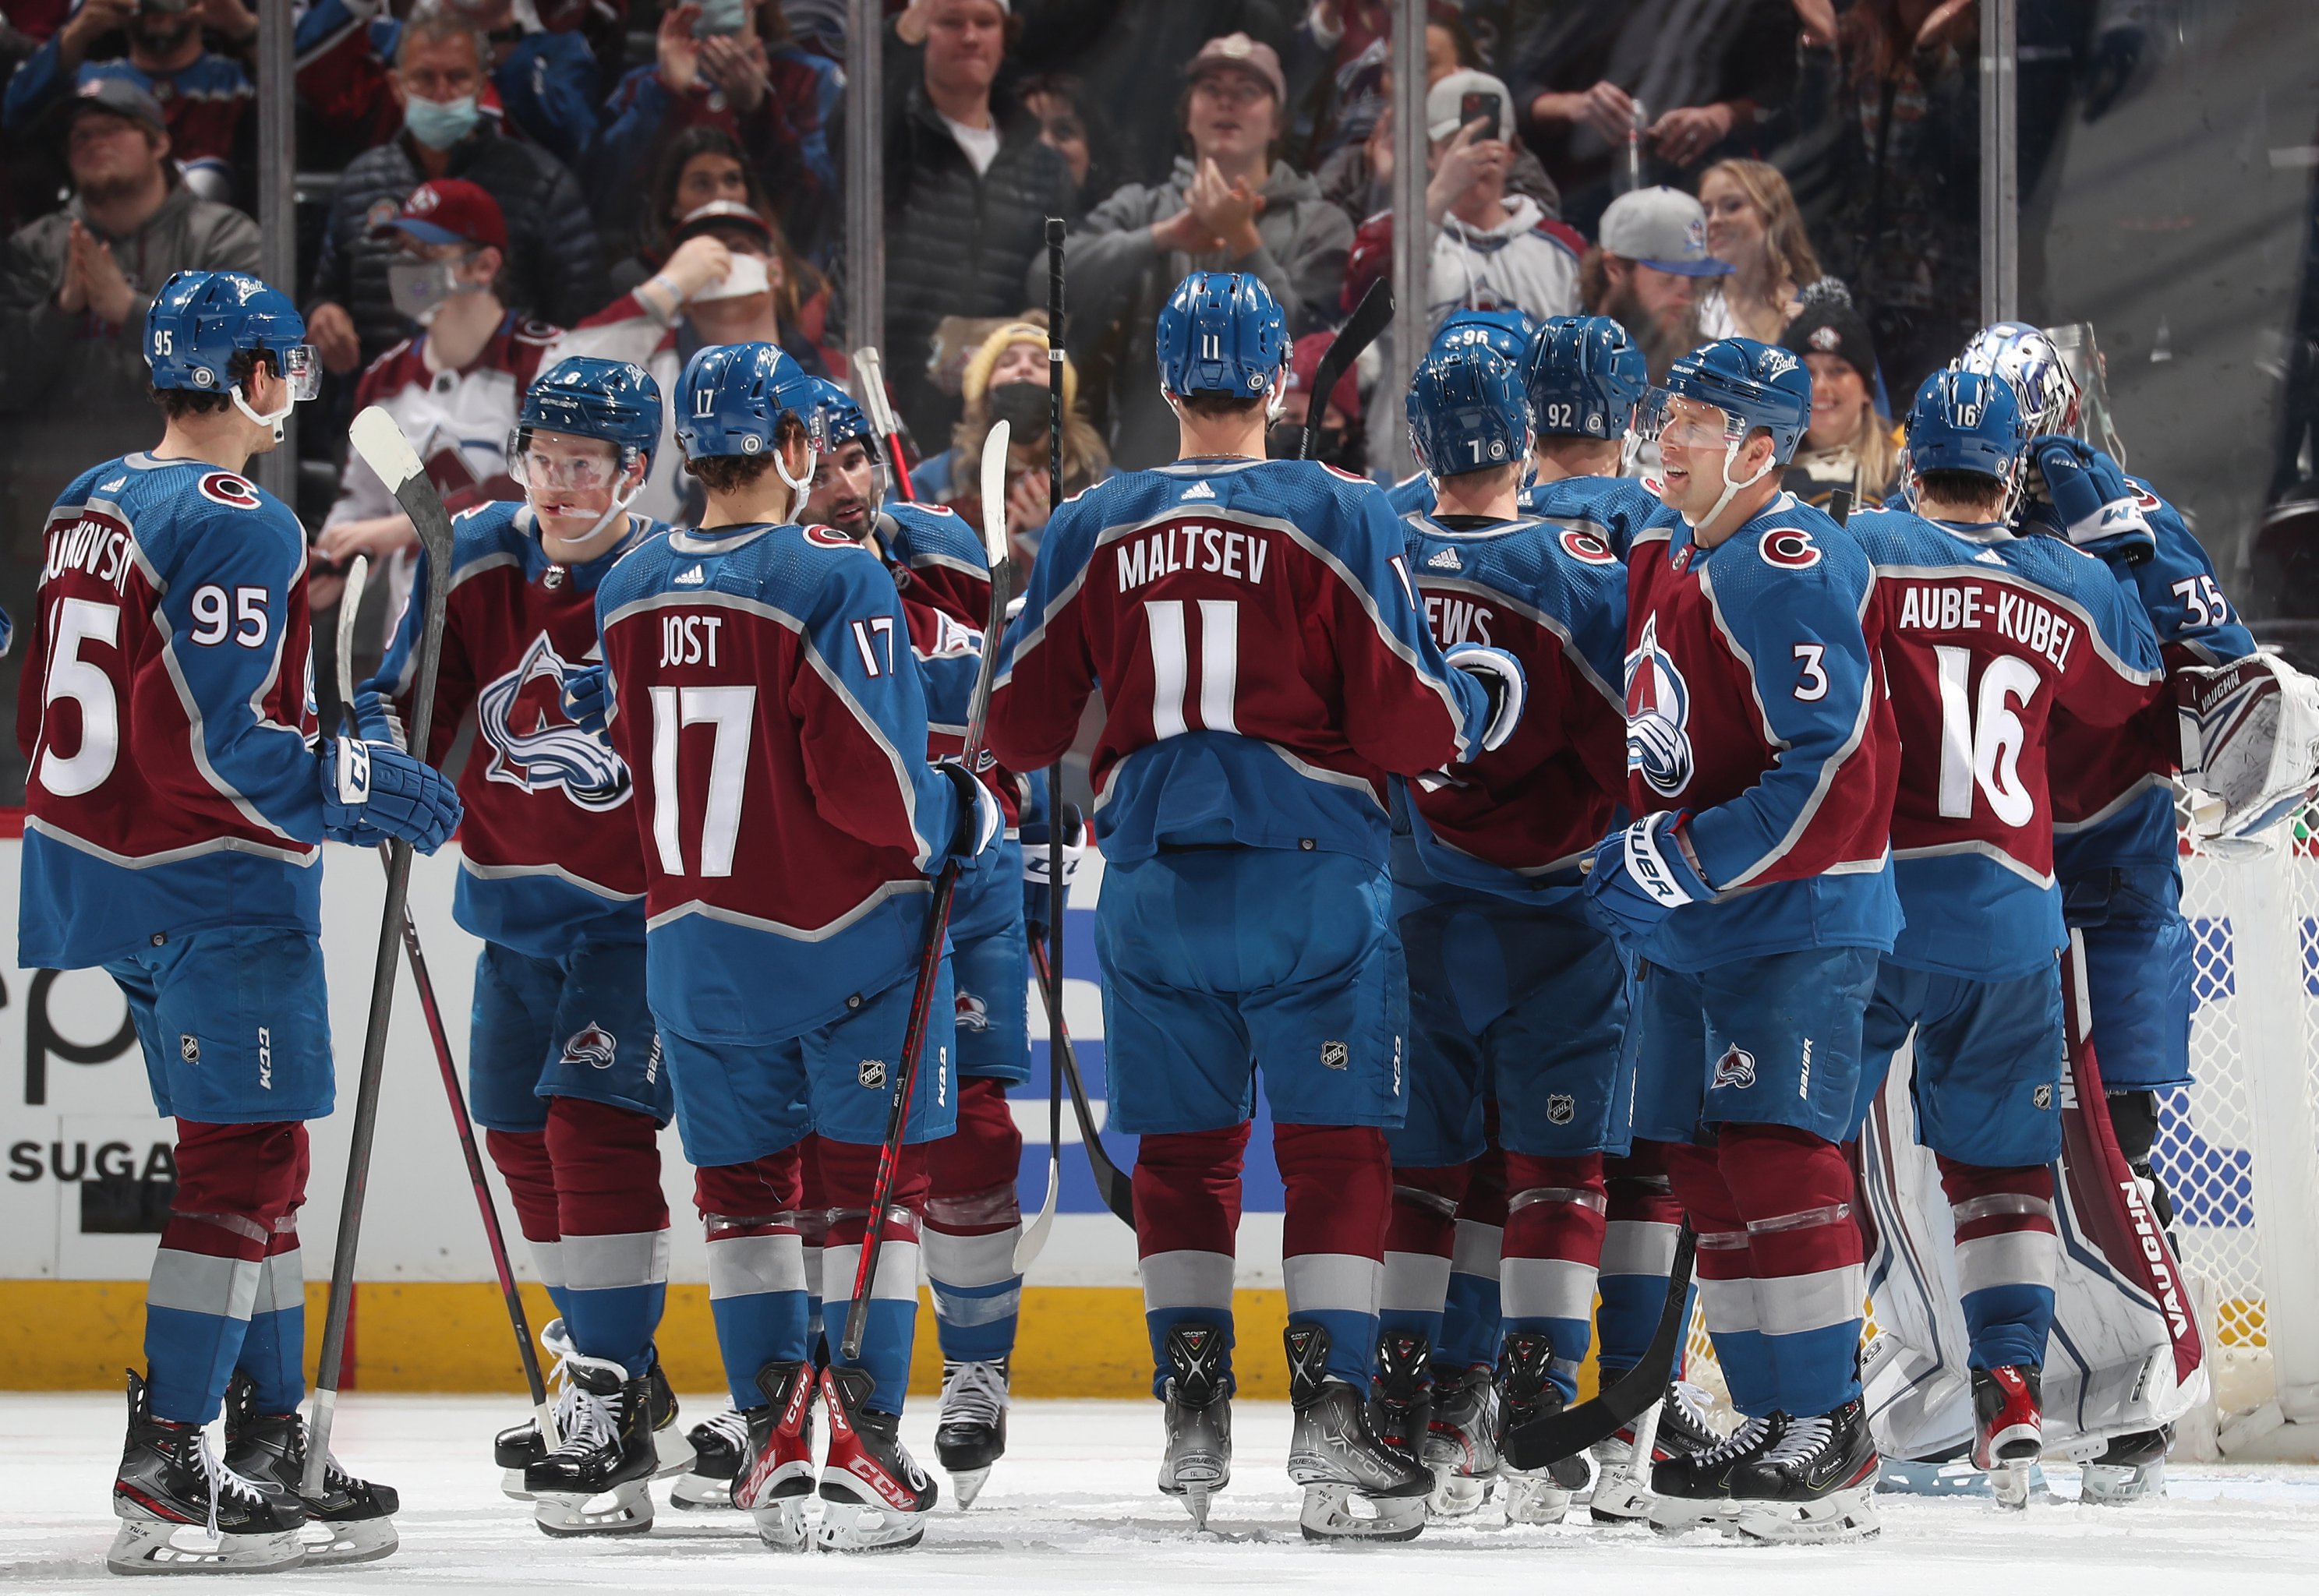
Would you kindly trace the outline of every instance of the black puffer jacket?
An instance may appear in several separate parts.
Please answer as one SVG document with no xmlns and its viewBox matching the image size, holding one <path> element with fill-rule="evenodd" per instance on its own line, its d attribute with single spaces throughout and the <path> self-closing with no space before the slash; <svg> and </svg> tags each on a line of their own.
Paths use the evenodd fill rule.
<svg viewBox="0 0 2319 1596">
<path fill-rule="evenodd" d="M 1044 217 L 1071 215 L 1073 186 L 1060 157 L 1040 140 L 1038 122 L 1010 98 L 994 93 L 991 108 L 1002 141 L 988 168 L 979 176 L 917 82 L 887 116 L 884 186 L 888 368 L 899 406 L 914 435 L 920 441 L 947 439 L 960 406 L 957 398 L 936 392 L 925 369 L 934 332 L 943 316 L 1006 317 L 1023 311 L 1024 277 L 1033 257 L 1042 250 Z"/>
<path fill-rule="evenodd" d="M 572 326 L 604 307 L 609 299 L 598 235 L 576 180 L 560 162 L 538 148 L 484 129 L 452 149 L 446 176 L 473 181 L 492 194 L 503 210 L 510 242 L 507 286 L 502 296 L 510 308 L 559 326 Z M 307 304 L 328 300 L 344 305 L 355 320 L 365 365 L 413 329 L 393 308 L 386 267 L 397 252 L 394 236 L 372 237 L 371 227 L 394 213 L 422 176 L 404 135 L 364 152 L 348 165 L 338 183 Z"/>
</svg>

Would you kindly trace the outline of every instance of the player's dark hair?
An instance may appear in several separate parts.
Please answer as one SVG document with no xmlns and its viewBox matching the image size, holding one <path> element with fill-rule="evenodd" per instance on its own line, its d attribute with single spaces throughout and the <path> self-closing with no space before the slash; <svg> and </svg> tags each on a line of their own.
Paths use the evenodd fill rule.
<svg viewBox="0 0 2319 1596">
<path fill-rule="evenodd" d="M 164 389 L 149 387 L 149 397 L 170 421 L 188 416 L 223 412 L 231 407 L 230 392 L 179 388 Z M 272 353 L 265 350 L 238 350 L 228 359 L 228 388 L 246 384 L 262 360 L 270 373 L 277 370 Z"/>
<path fill-rule="evenodd" d="M 1575 474 L 1616 474 L 1623 446 L 1622 439 L 1593 437 L 1581 434 L 1554 434 L 1538 436 L 1535 444 L 1536 452 Z"/>
<path fill-rule="evenodd" d="M 752 487 L 774 470 L 775 450 L 753 455 L 722 455 L 684 460 L 684 469 L 711 492 L 730 493 Z M 807 435 L 803 421 L 792 411 L 782 414 L 777 428 L 775 451 L 786 448 Z"/>
<path fill-rule="evenodd" d="M 1249 397 L 1216 392 L 1203 392 L 1188 395 L 1179 395 L 1178 400 L 1184 410 L 1205 419 L 1214 420 L 1234 418 L 1244 418 L 1262 408 L 1268 401 L 1264 394 Z"/>
<path fill-rule="evenodd" d="M 1461 491 L 1493 491 L 1504 482 L 1512 481 L 1518 487 L 1520 473 L 1526 471 L 1529 463 L 1524 460 L 1518 459 L 1469 472 L 1447 473 L 1444 480 L 1454 480 L 1461 484 Z"/>
<path fill-rule="evenodd" d="M 1945 505 L 1981 509 L 1992 518 L 2002 506 L 2005 485 L 2000 479 L 1983 473 L 1957 469 L 1923 471 L 1917 476 L 1920 498 L 1928 497 Z"/>
</svg>

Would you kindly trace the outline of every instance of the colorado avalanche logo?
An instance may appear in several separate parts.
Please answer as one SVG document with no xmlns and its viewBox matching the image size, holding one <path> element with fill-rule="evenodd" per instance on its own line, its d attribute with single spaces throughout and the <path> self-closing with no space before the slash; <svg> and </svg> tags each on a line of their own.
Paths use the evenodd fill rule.
<svg viewBox="0 0 2319 1596">
<path fill-rule="evenodd" d="M 990 1024 L 987 1002 L 972 993 L 961 990 L 956 993 L 955 1012 L 955 1028 L 961 1032 L 988 1032 Z"/>
<path fill-rule="evenodd" d="M 588 811 L 609 811 L 629 801 L 633 780 L 624 762 L 600 741 L 571 722 L 563 713 L 560 694 L 571 664 L 559 655 L 543 631 L 526 652 L 516 669 L 488 684 L 478 696 L 478 727 L 492 753 L 486 777 L 535 792 L 560 787 L 575 805 Z"/>
<path fill-rule="evenodd" d="M 612 1066 L 617 1050 L 617 1038 L 608 1031 L 591 1022 L 566 1041 L 563 1050 L 562 1063 L 566 1066 L 608 1069 Z"/>
<path fill-rule="evenodd" d="M 1655 614 L 1646 620 L 1636 649 L 1625 659 L 1625 684 L 1628 726 L 1627 763 L 1630 773 L 1639 771 L 1652 790 L 1665 798 L 1682 793 L 1693 774 L 1693 753 L 1687 729 L 1690 708 L 1687 684 L 1672 657 L 1657 645 Z"/>
</svg>

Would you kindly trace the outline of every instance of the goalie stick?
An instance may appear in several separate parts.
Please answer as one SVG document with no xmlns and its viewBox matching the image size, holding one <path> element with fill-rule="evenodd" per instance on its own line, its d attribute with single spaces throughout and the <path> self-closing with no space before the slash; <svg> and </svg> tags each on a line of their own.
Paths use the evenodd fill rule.
<svg viewBox="0 0 2319 1596">
<path fill-rule="evenodd" d="M 395 985 L 395 967 L 407 906 L 413 849 L 398 840 L 388 846 L 386 888 L 329 1289 L 315 1385 L 302 1492 L 315 1499 L 323 1495 L 361 1226 Z M 415 451 L 388 412 L 374 405 L 356 415 L 349 428 L 349 442 L 391 491 L 416 529 L 430 571 L 417 649 L 411 743 L 423 753 L 429 744 L 446 618 L 454 537 L 449 515 Z"/>
<path fill-rule="evenodd" d="M 1394 320 L 1394 307 L 1389 278 L 1381 277 L 1374 283 L 1318 362 L 1309 393 L 1310 406 L 1299 444 L 1299 459 L 1310 459 L 1326 406 L 1326 399 L 1343 374 Z"/>
<path fill-rule="evenodd" d="M 403 951 L 415 986 L 483 1222 L 487 1243 L 518 1348 L 520 1361 L 543 1439 L 553 1452 L 559 1441 L 554 1414 L 506 1246 L 504 1233 L 489 1186 L 439 1005 L 412 916 L 405 910 L 402 929 Z M 337 626 L 337 685 L 348 726 L 360 733 L 355 714 L 354 628 L 367 582 L 368 560 L 358 555 L 347 572 Z"/>
<path fill-rule="evenodd" d="M 1633 1422 L 1663 1398 L 1688 1330 L 1688 1300 L 1695 1252 L 1695 1237 L 1687 1221 L 1680 1231 L 1669 1276 L 1667 1299 L 1649 1345 L 1638 1363 L 1588 1401 L 1509 1429 L 1501 1449 L 1509 1465 L 1529 1472 L 1579 1454 Z"/>
<path fill-rule="evenodd" d="M 940 971 L 950 912 L 962 863 L 953 855 L 938 873 L 925 926 L 889 1112 L 839 1353 L 841 1363 L 858 1365 L 866 1328 L 871 1288 L 882 1247 L 885 1217 L 897 1180 L 909 1106 L 925 1041 L 932 999 Z M 1005 485 L 1010 427 L 1001 419 L 986 437 L 981 463 L 984 545 L 990 574 L 991 596 L 980 661 L 969 707 L 961 763 L 971 776 L 982 756 L 985 728 L 1010 592 L 1012 566 L 1006 530 Z"/>
</svg>

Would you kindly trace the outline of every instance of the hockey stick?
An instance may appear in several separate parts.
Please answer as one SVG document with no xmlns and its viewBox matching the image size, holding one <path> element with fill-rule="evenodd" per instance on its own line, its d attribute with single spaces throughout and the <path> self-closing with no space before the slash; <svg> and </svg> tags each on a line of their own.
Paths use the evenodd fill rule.
<svg viewBox="0 0 2319 1596">
<path fill-rule="evenodd" d="M 1019 1236 L 1013 1261 L 1015 1273 L 1023 1274 L 1043 1249 L 1057 1210 L 1060 1177 L 1061 1051 L 1064 1042 L 1059 990 L 1066 889 L 1062 879 L 1063 816 L 1061 786 L 1062 765 L 1059 758 L 1048 769 L 1048 943 L 1039 973 L 1049 1013 L 1050 1052 L 1049 1152 L 1046 1190 L 1039 1213 Z M 1050 401 L 1049 473 L 1050 518 L 1061 503 L 1063 481 L 1061 446 L 1065 422 L 1064 286 L 1065 224 L 1060 218 L 1046 219 L 1049 283 L 1048 361 Z"/>
<path fill-rule="evenodd" d="M 1075 1049 L 1058 1005 L 1050 1023 L 1061 1038 L 1060 1058 L 1097 1193 L 1110 1211 L 1131 1228 L 1134 1225 L 1131 1176 L 1118 1168 L 1104 1150 L 1076 1057 Z M 1059 991 L 1059 983 L 1050 983 L 1044 949 L 1034 944 L 1032 952 L 1043 989 L 1051 994 Z"/>
<path fill-rule="evenodd" d="M 1695 1237 L 1687 1221 L 1680 1231 L 1669 1276 L 1666 1302 L 1650 1343 L 1638 1364 L 1587 1402 L 1509 1428 L 1501 1451 L 1513 1468 L 1533 1471 L 1583 1452 L 1632 1422 L 1663 1398 L 1687 1332 L 1689 1297 L 1695 1250 Z"/>
<path fill-rule="evenodd" d="M 322 1496 L 345 1342 L 393 996 L 401 927 L 406 914 L 413 849 L 399 840 L 388 849 L 386 888 L 355 1111 L 302 1489 L 307 1497 Z M 435 579 L 427 584 L 415 675 L 411 744 L 422 758 L 429 743 L 445 624 L 454 536 L 449 515 L 415 452 L 388 412 L 374 405 L 356 416 L 347 435 L 354 447 L 386 484 L 413 524 Z"/>
<path fill-rule="evenodd" d="M 928 914 L 887 1125 L 839 1353 L 843 1364 L 858 1365 L 866 1328 L 871 1287 L 882 1246 L 885 1217 L 898 1174 L 910 1103 L 926 1037 L 932 998 L 939 977 L 950 911 L 962 865 L 953 855 L 938 873 Z M 1010 590 L 1012 568 L 1006 529 L 1005 485 L 1010 427 L 1001 419 L 986 437 L 981 464 L 985 552 L 990 572 L 991 595 L 980 660 L 970 701 L 961 763 L 971 775 L 979 762 Z"/>
<path fill-rule="evenodd" d="M 1389 277 L 1379 277 L 1371 286 L 1319 361 L 1308 395 L 1307 418 L 1299 444 L 1299 459 L 1310 459 L 1325 410 L 1328 398 L 1343 374 L 1394 320 L 1394 306 Z"/>
<path fill-rule="evenodd" d="M 850 358 L 862 381 L 861 402 L 871 426 L 884 444 L 889 473 L 897 491 L 905 502 L 916 502 L 915 491 L 901 458 L 898 424 L 892 410 L 883 380 L 881 356 L 874 347 L 865 346 L 853 351 Z"/>
<path fill-rule="evenodd" d="M 1851 490 L 1839 488 L 1832 491 L 1827 512 L 1840 527 L 1846 525 L 1854 506 L 1854 496 Z"/>
<path fill-rule="evenodd" d="M 405 910 L 402 932 L 404 957 L 413 978 L 481 1215 L 488 1246 L 518 1346 L 519 1357 L 544 1441 L 551 1452 L 559 1444 L 555 1419 L 506 1246 L 504 1234 L 489 1186 L 435 989 L 412 916 Z M 354 725 L 353 627 L 367 581 L 368 559 L 357 556 L 347 574 L 337 629 L 338 692 L 350 726 Z"/>
</svg>

